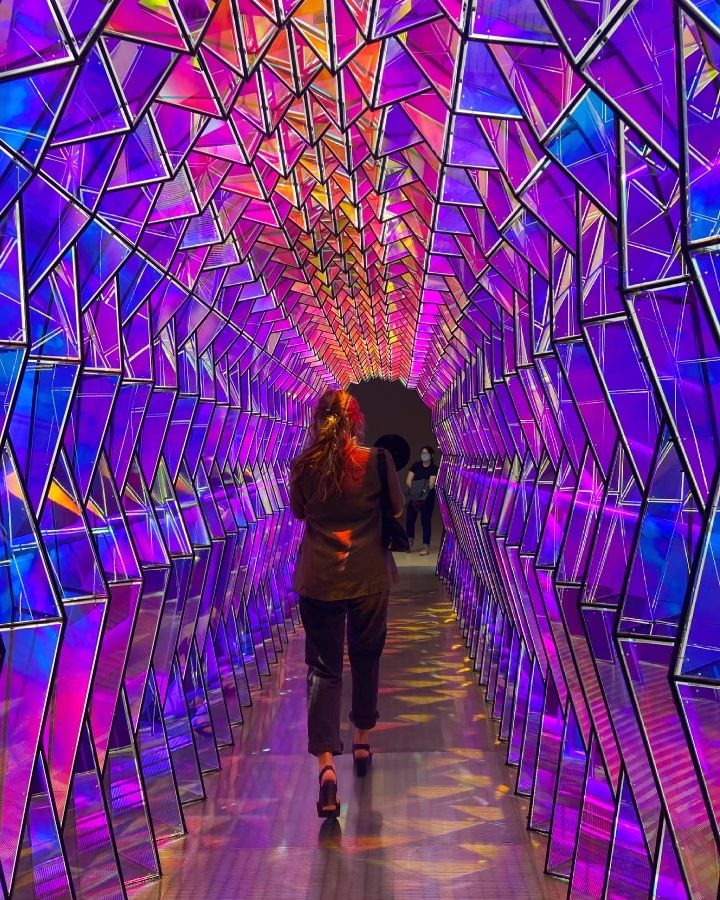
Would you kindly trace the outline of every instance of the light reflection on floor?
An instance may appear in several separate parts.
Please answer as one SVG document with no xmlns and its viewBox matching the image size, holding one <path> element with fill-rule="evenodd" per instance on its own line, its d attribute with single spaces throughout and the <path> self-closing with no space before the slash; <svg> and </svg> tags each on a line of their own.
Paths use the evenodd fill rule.
<svg viewBox="0 0 720 900">
<path fill-rule="evenodd" d="M 566 885 L 542 875 L 545 841 L 525 830 L 526 803 L 513 795 L 514 771 L 502 764 L 503 753 L 495 744 L 495 730 L 463 649 L 453 614 L 429 565 L 405 567 L 392 604 L 391 624 L 382 677 L 381 722 L 375 734 L 376 758 L 371 776 L 364 780 L 353 779 L 349 753 L 337 761 L 343 814 L 338 822 L 322 825 L 315 815 L 316 784 L 315 761 L 305 753 L 305 673 L 301 635 L 294 637 L 236 735 L 236 747 L 224 755 L 222 772 L 207 779 L 208 800 L 186 807 L 189 836 L 162 849 L 163 880 L 133 892 L 135 900 L 155 898 L 277 898 L 399 900 L 462 898 L 564 898 Z M 350 730 L 343 737 L 349 747 Z"/>
<path fill-rule="evenodd" d="M 410 553 L 398 553 L 393 556 L 399 569 L 410 568 L 416 568 L 427 569 L 434 571 L 437 565 L 438 554 L 437 550 L 433 550 L 426 556 L 421 555 L 417 549 Z"/>
</svg>

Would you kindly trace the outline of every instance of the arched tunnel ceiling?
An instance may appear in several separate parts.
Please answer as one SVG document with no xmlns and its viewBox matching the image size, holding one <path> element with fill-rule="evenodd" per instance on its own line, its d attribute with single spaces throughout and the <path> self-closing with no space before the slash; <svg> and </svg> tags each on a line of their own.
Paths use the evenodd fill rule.
<svg viewBox="0 0 720 900">
<path fill-rule="evenodd" d="M 529 323 L 532 299 L 552 285 L 555 303 L 572 305 L 581 222 L 584 277 L 593 283 L 592 301 L 599 314 L 608 311 L 619 210 L 614 160 L 622 150 L 633 172 L 638 197 L 658 212 L 627 223 L 629 243 L 638 245 L 639 282 L 681 273 L 674 236 L 655 247 L 641 231 L 665 216 L 672 225 L 677 175 L 667 162 L 677 158 L 677 117 L 666 87 L 675 82 L 670 4 L 567 3 L 563 0 L 411 0 L 253 0 L 41 0 L 14 0 L 4 13 L 6 35 L 0 50 L 0 107 L 7 111 L 0 134 L 4 247 L 24 275 L 21 288 L 42 306 L 49 290 L 71 310 L 71 267 L 76 265 L 81 308 L 94 317 L 117 314 L 125 334 L 150 316 L 152 332 L 182 351 L 194 336 L 197 350 L 232 367 L 250 345 L 261 348 L 313 387 L 377 376 L 402 380 L 431 400 L 439 397 L 469 353 L 495 330 L 509 335 L 515 321 Z M 623 56 L 633 46 L 632 65 Z"/>
</svg>

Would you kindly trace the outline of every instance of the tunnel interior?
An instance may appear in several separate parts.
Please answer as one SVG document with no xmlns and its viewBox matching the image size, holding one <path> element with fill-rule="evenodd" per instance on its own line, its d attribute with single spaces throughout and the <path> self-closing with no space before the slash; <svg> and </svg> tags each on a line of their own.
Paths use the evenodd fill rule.
<svg viewBox="0 0 720 900">
<path fill-rule="evenodd" d="M 429 405 L 442 456 L 437 495 L 446 531 L 437 569 L 451 596 L 520 794 L 530 798 L 529 827 L 548 836 L 547 868 L 577 897 L 716 897 L 720 870 L 720 611 L 719 596 L 720 204 L 718 193 L 720 13 L 710 0 L 407 0 L 8 0 L 0 15 L 0 726 L 0 889 L 32 896 L 110 897 L 159 874 L 158 846 L 184 833 L 183 805 L 197 799 L 281 644 L 294 610 L 289 578 L 300 529 L 288 511 L 287 466 L 304 442 L 313 402 L 325 388 L 373 379 L 403 382 Z"/>
<path fill-rule="evenodd" d="M 395 465 L 401 485 L 406 485 L 407 476 L 413 465 L 420 461 L 422 446 L 428 446 L 434 450 L 432 462 L 436 465 L 440 465 L 441 459 L 436 433 L 433 426 L 431 409 L 424 403 L 417 392 L 407 388 L 399 381 L 391 382 L 380 379 L 370 379 L 359 383 L 348 385 L 349 391 L 359 402 L 365 419 L 364 442 L 370 446 L 381 444 L 394 453 Z M 431 546 L 435 552 L 441 541 L 443 530 L 443 520 L 438 506 L 434 505 L 431 518 Z M 418 547 L 421 536 L 421 523 L 418 519 L 417 533 Z M 403 521 L 407 523 L 407 515 Z"/>
</svg>

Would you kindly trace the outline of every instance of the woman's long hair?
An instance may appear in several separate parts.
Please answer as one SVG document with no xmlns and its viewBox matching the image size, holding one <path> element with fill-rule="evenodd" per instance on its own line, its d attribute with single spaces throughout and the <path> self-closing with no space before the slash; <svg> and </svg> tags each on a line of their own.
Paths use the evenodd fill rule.
<svg viewBox="0 0 720 900">
<path fill-rule="evenodd" d="M 291 479 L 295 483 L 308 473 L 312 499 L 323 502 L 329 495 L 341 493 L 347 474 L 355 468 L 354 452 L 364 433 L 365 420 L 357 400 L 348 393 L 340 390 L 329 390 L 320 397 L 311 424 L 309 446 L 292 462 Z"/>
</svg>

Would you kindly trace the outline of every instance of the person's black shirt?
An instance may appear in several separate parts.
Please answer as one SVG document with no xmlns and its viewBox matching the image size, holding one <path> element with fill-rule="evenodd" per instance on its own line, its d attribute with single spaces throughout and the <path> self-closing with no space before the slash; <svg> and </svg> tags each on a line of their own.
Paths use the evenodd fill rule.
<svg viewBox="0 0 720 900">
<path fill-rule="evenodd" d="M 428 479 L 438 474 L 438 468 L 432 461 L 427 467 L 420 460 L 412 465 L 410 470 L 414 477 L 410 490 L 411 499 L 422 500 L 428 497 L 434 497 L 434 488 L 429 488 Z"/>
<path fill-rule="evenodd" d="M 421 461 L 417 461 L 412 465 L 410 469 L 415 479 L 427 479 L 434 476 L 437 476 L 438 472 L 438 466 L 432 462 L 427 467 Z"/>
</svg>

